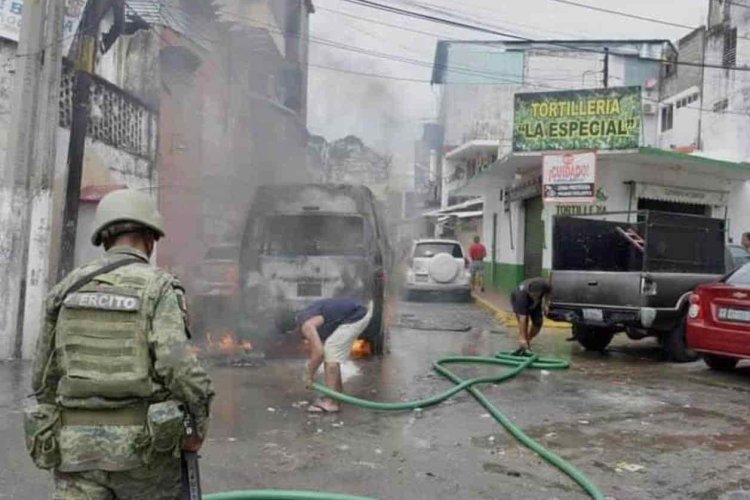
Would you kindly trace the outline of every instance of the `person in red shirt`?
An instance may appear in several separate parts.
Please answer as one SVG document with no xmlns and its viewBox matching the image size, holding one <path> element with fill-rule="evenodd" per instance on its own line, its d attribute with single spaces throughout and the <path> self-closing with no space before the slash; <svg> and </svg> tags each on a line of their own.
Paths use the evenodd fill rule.
<svg viewBox="0 0 750 500">
<path fill-rule="evenodd" d="M 485 246 L 480 241 L 480 236 L 474 236 L 474 242 L 469 249 L 469 254 L 471 261 L 470 272 L 471 270 L 471 282 L 472 290 L 478 287 L 484 292 L 484 259 L 486 258 L 487 252 Z"/>
</svg>

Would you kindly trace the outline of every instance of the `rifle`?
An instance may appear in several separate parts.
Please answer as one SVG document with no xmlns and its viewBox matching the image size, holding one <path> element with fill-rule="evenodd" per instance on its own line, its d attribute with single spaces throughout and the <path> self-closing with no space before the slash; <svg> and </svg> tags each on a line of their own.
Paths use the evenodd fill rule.
<svg viewBox="0 0 750 500">
<path fill-rule="evenodd" d="M 202 500 L 202 495 L 200 481 L 199 460 L 199 456 L 197 452 L 182 450 L 181 454 L 182 488 L 182 500 Z M 185 435 L 185 439 L 189 441 L 196 436 L 196 431 L 193 417 L 186 411 L 183 423 Z"/>
</svg>

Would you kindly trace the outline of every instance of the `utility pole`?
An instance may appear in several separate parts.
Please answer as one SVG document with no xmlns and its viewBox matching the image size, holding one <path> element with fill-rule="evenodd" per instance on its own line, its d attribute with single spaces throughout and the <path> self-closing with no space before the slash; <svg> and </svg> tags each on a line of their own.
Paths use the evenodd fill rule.
<svg viewBox="0 0 750 500">
<path fill-rule="evenodd" d="M 30 203 L 29 210 L 30 226 L 27 256 L 25 306 L 23 312 L 23 327 L 18 334 L 23 336 L 21 354 L 24 359 L 32 358 L 38 335 L 43 325 L 45 300 L 49 287 L 51 238 L 53 211 L 54 183 L 59 122 L 60 93 L 64 39 L 65 3 L 58 0 L 47 0 L 43 67 L 38 90 L 37 135 L 32 154 L 30 173 Z"/>
<path fill-rule="evenodd" d="M 608 88 L 609 82 L 609 48 L 605 46 L 604 51 L 604 58 L 603 81 L 603 86 L 605 89 Z"/>
<path fill-rule="evenodd" d="M 63 219 L 57 275 L 58 281 L 65 277 L 74 268 L 75 249 L 81 184 L 90 106 L 91 76 L 95 69 L 95 65 L 98 33 L 98 22 L 96 18 L 96 2 L 89 0 L 85 8 L 78 33 L 74 43 L 76 79 L 72 99 L 72 115 L 67 160 L 67 179 L 65 193 Z"/>
<path fill-rule="evenodd" d="M 57 277 L 59 281 L 74 269 L 75 249 L 81 186 L 87 131 L 89 120 L 92 77 L 95 71 L 100 23 L 105 13 L 115 5 L 124 10 L 124 0 L 89 0 L 85 8 L 73 46 L 73 52 L 76 75 L 76 80 L 72 100 L 72 118 L 67 163 L 67 177 Z"/>
<path fill-rule="evenodd" d="M 21 356 L 24 299 L 26 286 L 26 267 L 29 230 L 29 173 L 34 145 L 38 91 L 42 70 L 43 29 L 46 0 L 25 0 L 16 61 L 17 65 L 14 85 L 10 128 L 8 138 L 8 146 L 0 180 L 0 294 L 0 360 Z"/>
</svg>

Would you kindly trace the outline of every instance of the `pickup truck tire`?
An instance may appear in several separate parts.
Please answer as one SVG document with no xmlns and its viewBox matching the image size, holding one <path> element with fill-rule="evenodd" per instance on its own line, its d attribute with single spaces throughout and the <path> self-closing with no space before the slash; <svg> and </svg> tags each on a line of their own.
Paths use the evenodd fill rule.
<svg viewBox="0 0 750 500">
<path fill-rule="evenodd" d="M 611 341 L 615 333 L 610 329 L 574 324 L 572 331 L 574 337 L 587 351 L 596 351 L 600 352 L 604 351 Z"/>
<path fill-rule="evenodd" d="M 662 345 L 663 351 L 667 360 L 678 363 L 691 362 L 698 359 L 698 354 L 687 346 L 686 335 L 686 320 L 683 316 L 679 321 L 675 327 L 671 330 L 662 334 Z"/>
<path fill-rule="evenodd" d="M 704 354 L 703 358 L 706 364 L 712 369 L 718 371 L 727 371 L 731 370 L 735 368 L 739 361 L 737 358 L 734 358 L 716 355 L 708 354 Z"/>
</svg>

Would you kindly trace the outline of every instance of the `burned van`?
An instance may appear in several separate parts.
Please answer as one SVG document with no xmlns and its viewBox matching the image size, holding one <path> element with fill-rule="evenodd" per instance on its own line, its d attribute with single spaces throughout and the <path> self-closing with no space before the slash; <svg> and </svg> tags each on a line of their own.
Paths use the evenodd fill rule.
<svg viewBox="0 0 750 500">
<path fill-rule="evenodd" d="M 241 302 L 241 330 L 258 341 L 258 336 L 282 333 L 292 327 L 294 315 L 315 300 L 333 297 L 346 297 L 367 302 L 372 301 L 374 306 L 373 318 L 363 337 L 371 342 L 376 353 L 383 351 L 385 337 L 383 316 L 389 253 L 389 245 L 379 209 L 371 191 L 367 187 L 346 185 L 269 185 L 258 188 L 250 210 L 240 252 Z"/>
</svg>

